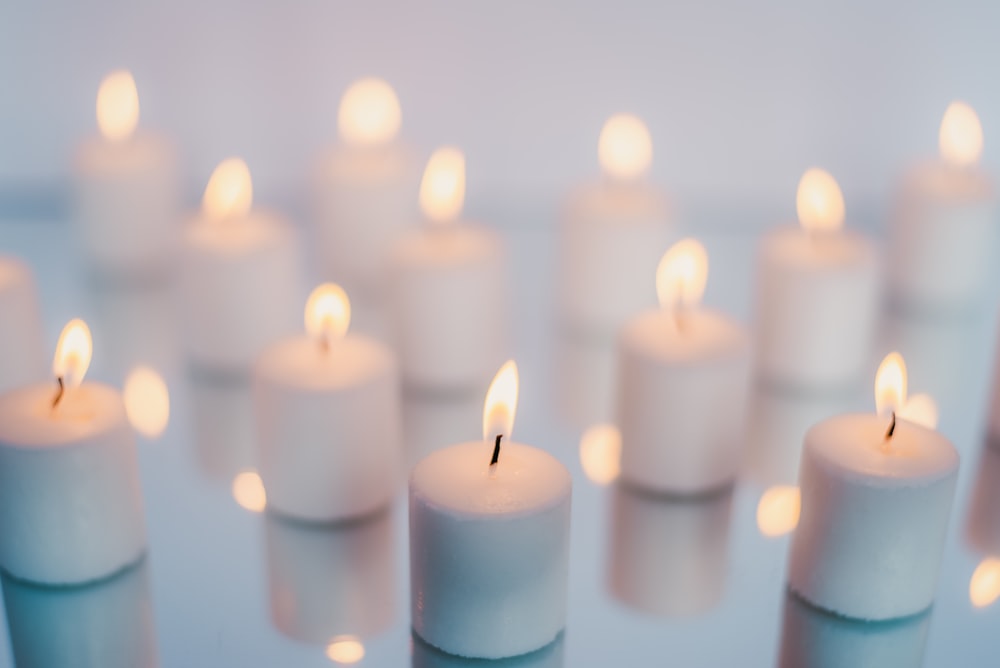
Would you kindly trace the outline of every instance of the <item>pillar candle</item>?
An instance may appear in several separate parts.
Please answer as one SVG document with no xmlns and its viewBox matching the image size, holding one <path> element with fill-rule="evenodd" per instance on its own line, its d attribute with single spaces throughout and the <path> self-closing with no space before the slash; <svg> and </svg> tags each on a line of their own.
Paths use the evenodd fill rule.
<svg viewBox="0 0 1000 668">
<path fill-rule="evenodd" d="M 311 293 L 305 309 L 306 335 L 284 339 L 266 348 L 255 365 L 254 398 L 259 454 L 259 472 L 268 495 L 269 508 L 274 512 L 309 521 L 332 521 L 367 515 L 387 505 L 394 495 L 403 469 L 400 431 L 399 378 L 394 356 L 386 347 L 366 337 L 349 334 L 350 306 L 346 293 L 336 284 L 322 284 Z"/>
<path fill-rule="evenodd" d="M 652 491 L 679 494 L 698 493 L 723 487 L 733 480 L 741 464 L 744 421 L 750 374 L 750 342 L 742 327 L 722 313 L 699 306 L 707 278 L 708 262 L 703 246 L 691 238 L 676 243 L 664 256 L 655 274 L 661 309 L 644 311 L 626 324 L 619 335 L 617 421 L 622 433 L 622 478 L 628 483 Z"/>
<path fill-rule="evenodd" d="M 559 225 L 560 272 L 558 279 L 560 311 L 566 324 L 572 328 L 613 334 L 628 317 L 655 304 L 656 297 L 649 279 L 655 269 L 661 251 L 668 245 L 672 233 L 665 195 L 644 180 L 652 159 L 652 142 L 645 124 L 632 114 L 616 114 L 605 123 L 599 138 L 598 153 L 604 175 L 600 182 L 582 187 L 571 195 L 564 208 Z"/>
<path fill-rule="evenodd" d="M 66 585 L 99 580 L 135 562 L 145 551 L 145 527 L 134 434 L 128 423 L 121 394 L 107 385 L 82 381 L 91 357 L 90 331 L 81 320 L 73 320 L 62 330 L 52 370 L 59 382 L 27 385 L 0 396 L 0 567 L 17 578 L 43 584 Z"/>
<path fill-rule="evenodd" d="M 415 632 L 428 643 L 448 653 L 466 657 L 494 659 L 515 656 L 538 650 L 552 642 L 565 626 L 567 603 L 571 477 L 565 467 L 549 454 L 537 448 L 509 441 L 517 399 L 517 367 L 510 361 L 499 372 L 485 397 L 483 440 L 458 444 L 433 452 L 413 469 L 410 480 L 410 547 L 412 624 Z"/>
<path fill-rule="evenodd" d="M 797 207 L 801 228 L 783 227 L 770 231 L 759 249 L 755 322 L 757 373 L 764 382 L 799 389 L 843 388 L 857 381 L 869 357 L 876 325 L 879 300 L 879 277 L 875 251 L 871 243 L 860 234 L 842 229 L 844 218 L 844 201 L 837 183 L 828 172 L 811 168 L 803 175 L 798 188 Z"/>
<path fill-rule="evenodd" d="M 177 168 L 173 147 L 162 137 L 150 132 L 136 132 L 139 116 L 139 103 L 135 83 L 130 71 L 114 71 L 102 80 L 97 99 L 97 120 L 101 135 L 87 140 L 79 146 L 74 163 L 75 219 L 88 260 L 102 274 L 117 276 L 149 276 L 164 273 L 169 269 L 178 245 L 179 234 Z"/>
<path fill-rule="evenodd" d="M 487 383 L 491 373 L 505 358 L 509 344 L 509 328 L 506 249 L 498 235 L 486 228 L 459 221 L 465 193 L 465 157 L 457 148 L 445 147 L 435 152 L 429 160 L 420 189 L 420 202 L 427 224 L 400 240 L 393 252 L 391 299 L 403 378 L 407 385 L 436 390 L 475 389 Z"/>
<path fill-rule="evenodd" d="M 903 178 L 889 222 L 887 247 L 888 263 L 887 279 L 890 296 L 904 308 L 934 311 L 970 309 L 984 296 L 984 290 L 996 276 L 995 263 L 999 224 L 995 186 L 991 178 L 978 164 L 983 148 L 983 131 L 975 111 L 964 102 L 953 102 L 948 106 L 941 123 L 939 136 L 940 158 L 914 166 Z"/>
<path fill-rule="evenodd" d="M 906 404 L 906 373 L 902 358 L 893 352 L 883 362 L 876 377 L 877 414 L 847 414 L 829 418 L 810 429 L 805 438 L 800 474 L 801 516 L 791 544 L 789 582 L 791 589 L 815 606 L 846 617 L 868 620 L 887 620 L 913 615 L 927 609 L 934 599 L 958 469 L 958 455 L 952 444 L 937 432 L 904 418 L 900 412 Z"/>
<path fill-rule="evenodd" d="M 45 374 L 42 327 L 36 284 L 29 266 L 17 258 L 0 255 L 0 392 L 43 379 Z"/>
<path fill-rule="evenodd" d="M 190 359 L 198 366 L 215 372 L 246 374 L 261 351 L 270 343 L 295 331 L 298 318 L 295 305 L 300 297 L 300 264 L 296 238 L 289 224 L 277 214 L 252 210 L 252 185 L 249 171 L 243 160 L 232 158 L 221 163 L 214 172 L 205 191 L 202 212 L 186 229 L 180 280 L 180 307 Z"/>
</svg>

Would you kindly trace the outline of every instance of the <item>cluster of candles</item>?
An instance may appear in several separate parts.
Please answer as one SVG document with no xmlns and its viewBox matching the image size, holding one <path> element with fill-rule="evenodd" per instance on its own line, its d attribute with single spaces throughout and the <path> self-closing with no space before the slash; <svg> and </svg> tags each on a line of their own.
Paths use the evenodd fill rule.
<svg viewBox="0 0 1000 668">
<path fill-rule="evenodd" d="M 485 397 L 482 439 L 435 450 L 412 468 L 409 481 L 412 620 L 415 632 L 434 647 L 465 657 L 500 658 L 536 651 L 560 635 L 566 618 L 571 476 L 561 463 L 541 449 L 511 441 L 519 385 L 517 366 L 507 358 L 507 251 L 494 231 L 461 221 L 465 187 L 465 156 L 452 146 L 433 152 L 420 180 L 412 152 L 396 140 L 402 115 L 393 89 L 376 78 L 356 82 L 343 96 L 338 122 L 343 142 L 321 158 L 313 181 L 316 247 L 324 282 L 311 292 L 299 325 L 300 252 L 296 231 L 281 215 L 253 208 L 250 171 L 242 159 L 223 160 L 207 182 L 201 211 L 183 227 L 178 224 L 174 154 L 163 139 L 136 131 L 139 100 L 130 74 L 118 71 L 102 82 L 96 107 L 102 136 L 82 145 L 76 165 L 76 221 L 87 256 L 99 273 L 132 279 L 170 275 L 177 280 L 189 359 L 210 374 L 252 377 L 260 475 L 273 514 L 319 524 L 369 516 L 392 502 L 403 468 L 399 386 L 449 392 L 480 388 L 500 366 Z M 794 390 L 823 391 L 847 388 L 865 372 L 883 291 L 879 252 L 863 235 L 843 228 L 845 204 L 835 180 L 825 170 L 808 169 L 798 187 L 799 227 L 776 228 L 760 244 L 754 334 L 726 315 L 700 305 L 708 276 L 708 254 L 695 238 L 676 241 L 666 197 L 646 180 L 653 146 L 643 121 L 622 113 L 606 122 L 597 147 L 605 178 L 572 194 L 560 225 L 559 301 L 563 322 L 572 330 L 618 337 L 617 422 L 621 435 L 620 475 L 624 484 L 656 494 L 695 497 L 731 486 L 741 462 L 745 414 L 751 379 Z M 31 272 L 24 264 L 0 259 L 0 485 L 0 567 L 21 579 L 54 586 L 101 580 L 135 562 L 147 548 L 134 439 L 119 392 L 84 379 L 92 352 L 87 324 L 72 320 L 59 337 L 51 381 L 42 382 L 41 328 Z M 892 619 L 922 612 L 933 600 L 958 467 L 957 451 L 907 397 L 905 363 L 891 353 L 876 373 L 876 413 L 835 416 L 810 428 L 801 453 L 801 517 L 791 545 L 791 589 L 818 608 L 865 621 Z M 983 144 L 978 118 L 968 106 L 954 102 L 941 121 L 941 159 L 918 167 L 907 177 L 888 233 L 886 285 L 889 298 L 904 308 L 943 313 L 975 307 L 989 271 L 997 222 L 992 182 L 976 166 Z M 384 303 L 395 324 L 395 347 L 350 332 L 351 303 L 343 286 L 366 302 Z M 417 202 L 426 223 L 410 225 Z"/>
</svg>

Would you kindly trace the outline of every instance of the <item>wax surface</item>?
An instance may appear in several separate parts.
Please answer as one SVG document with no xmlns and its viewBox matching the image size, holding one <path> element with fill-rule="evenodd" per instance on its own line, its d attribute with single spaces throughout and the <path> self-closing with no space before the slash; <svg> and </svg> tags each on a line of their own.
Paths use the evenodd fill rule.
<svg viewBox="0 0 1000 668">
<path fill-rule="evenodd" d="M 762 252 L 766 260 L 812 270 L 824 269 L 831 270 L 868 261 L 871 255 L 871 250 L 861 235 L 849 229 L 843 229 L 833 233 L 810 233 L 798 226 L 783 226 L 769 232 L 762 243 Z"/>
<path fill-rule="evenodd" d="M 199 216 L 187 227 L 186 236 L 189 243 L 207 252 L 223 254 L 238 254 L 250 252 L 257 248 L 264 248 L 289 234 L 288 226 L 277 216 L 266 212 L 254 211 L 250 215 L 236 220 L 212 221 Z"/>
<path fill-rule="evenodd" d="M 698 364 L 745 353 L 747 344 L 746 332 L 734 321 L 722 313 L 708 309 L 700 308 L 676 313 L 668 309 L 657 309 L 645 311 L 635 317 L 623 330 L 621 336 L 624 344 L 635 348 L 636 352 L 672 364 Z"/>
<path fill-rule="evenodd" d="M 376 375 L 387 373 L 393 365 L 392 356 L 385 347 L 365 337 L 349 334 L 342 339 L 333 341 L 325 351 L 316 340 L 304 336 L 284 339 L 271 346 L 261 355 L 256 368 L 258 373 L 274 382 L 303 389 L 330 390 L 349 387 Z"/>
<path fill-rule="evenodd" d="M 120 393 L 110 387 L 90 382 L 67 390 L 59 406 L 53 411 L 52 402 L 59 387 L 54 382 L 50 384 L 37 384 L 14 390 L 7 394 L 4 401 L 0 401 L 0 442 L 9 447 L 32 449 L 37 448 L 55 448 L 71 446 L 77 441 L 94 437 L 116 426 L 125 420 L 124 406 Z"/>
</svg>

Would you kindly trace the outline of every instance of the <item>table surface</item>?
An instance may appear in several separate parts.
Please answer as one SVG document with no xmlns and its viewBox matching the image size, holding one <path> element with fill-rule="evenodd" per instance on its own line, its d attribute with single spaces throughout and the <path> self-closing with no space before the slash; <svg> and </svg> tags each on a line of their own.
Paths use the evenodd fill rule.
<svg viewBox="0 0 1000 668">
<path fill-rule="evenodd" d="M 555 263 L 554 204 L 485 206 L 482 216 L 507 235 L 514 260 L 514 347 L 522 378 L 516 437 L 547 449 L 568 467 L 574 478 L 569 615 L 566 633 L 545 655 L 497 665 L 644 666 L 653 661 L 689 666 L 920 665 L 935 667 L 996 665 L 1000 603 L 977 609 L 970 601 L 970 577 L 986 555 L 971 547 L 968 525 L 975 484 L 994 485 L 1000 452 L 984 448 L 984 424 L 994 349 L 995 308 L 987 304 L 973 316 L 956 319 L 885 316 L 877 353 L 900 348 L 910 368 L 911 392 L 927 391 L 939 400 L 942 430 L 961 451 L 962 465 L 936 603 L 928 615 L 899 624 L 858 625 L 818 614 L 788 596 L 784 576 L 789 537 L 765 537 L 758 526 L 757 503 L 770 484 L 789 483 L 788 465 L 807 423 L 849 405 L 870 410 L 870 381 L 848 398 L 784 395 L 757 388 L 748 435 L 747 471 L 731 493 L 688 502 L 646 498 L 589 480 L 580 461 L 580 437 L 586 427 L 609 420 L 613 357 L 610 343 L 597 339 L 584 341 L 559 333 L 551 288 Z M 170 392 L 169 425 L 159 438 L 138 438 L 148 523 L 149 555 L 140 566 L 109 582 L 77 590 L 44 590 L 4 581 L 7 626 L 27 643 L 51 637 L 50 652 L 87 638 L 72 666 L 155 665 L 174 667 L 329 666 L 324 638 L 356 633 L 367 652 L 359 666 L 480 666 L 435 654 L 410 637 L 406 505 L 402 486 L 392 511 L 365 523 L 317 531 L 242 508 L 231 489 L 237 473 L 254 467 L 248 389 L 241 384 L 206 381 L 190 371 L 178 344 L 170 291 L 96 286 L 84 277 L 66 220 L 11 218 L 0 221 L 0 250 L 31 261 L 38 275 L 49 344 L 69 317 L 82 316 L 90 322 L 96 342 L 91 376 L 120 386 L 129 369 L 143 363 L 163 375 Z M 754 216 L 705 208 L 681 227 L 704 239 L 712 263 L 706 302 L 750 320 L 754 243 L 770 213 Z M 410 461 L 432 448 L 478 436 L 483 394 L 440 398 L 408 393 L 404 399 L 405 443 Z M 12 661 L 12 639 L 0 635 L 0 666 Z M 378 318 L 360 314 L 357 327 L 378 330 Z M 977 509 L 997 523 L 1000 507 Z"/>
</svg>

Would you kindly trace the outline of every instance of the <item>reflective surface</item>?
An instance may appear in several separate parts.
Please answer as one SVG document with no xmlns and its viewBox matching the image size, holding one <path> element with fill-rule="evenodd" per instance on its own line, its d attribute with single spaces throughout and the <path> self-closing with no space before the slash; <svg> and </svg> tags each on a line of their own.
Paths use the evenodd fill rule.
<svg viewBox="0 0 1000 668">
<path fill-rule="evenodd" d="M 564 637 L 543 652 L 498 666 L 690 665 L 695 666 L 979 666 L 995 662 L 1000 614 L 1000 528 L 1000 450 L 984 450 L 983 427 L 994 347 L 994 307 L 962 320 L 887 316 L 870 370 L 891 346 L 903 352 L 909 366 L 912 391 L 932 393 L 941 407 L 941 429 L 962 452 L 962 467 L 937 602 L 929 614 L 889 625 L 856 624 L 822 615 L 787 596 L 783 578 L 789 531 L 795 521 L 797 452 L 805 427 L 832 412 L 873 406 L 869 377 L 851 396 L 797 396 L 757 390 L 747 431 L 747 473 L 734 490 L 691 501 L 650 498 L 605 483 L 615 474 L 613 431 L 592 430 L 581 451 L 581 437 L 588 428 L 610 422 L 614 357 L 611 342 L 563 335 L 555 319 L 551 293 L 555 263 L 551 206 L 507 207 L 481 212 L 507 235 L 515 258 L 516 356 L 522 374 L 517 439 L 545 448 L 566 464 L 574 477 L 570 617 Z M 245 384 L 202 377 L 189 370 L 182 355 L 169 290 L 95 286 L 85 279 L 64 222 L 0 221 L 0 251 L 22 255 L 39 275 L 49 347 L 67 319 L 80 315 L 90 322 L 95 345 L 91 377 L 122 386 L 131 378 L 151 547 L 146 561 L 112 581 L 79 590 L 46 590 L 4 581 L 8 634 L 0 634 L 0 666 L 16 655 L 24 666 L 441 666 L 483 665 L 443 655 L 410 636 L 406 512 L 403 486 L 393 509 L 364 521 L 327 529 L 290 523 L 259 512 L 266 499 L 255 475 L 251 401 Z M 706 302 L 746 320 L 751 312 L 749 299 L 757 228 L 739 224 L 734 216 L 697 215 L 684 231 L 704 239 L 712 265 Z M 483 394 L 455 397 L 405 396 L 403 415 L 408 459 L 412 462 L 433 448 L 479 436 Z M 359 314 L 355 323 L 369 330 L 382 329 L 378 314 Z M 57 653 L 84 646 L 90 648 L 72 663 Z"/>
</svg>

